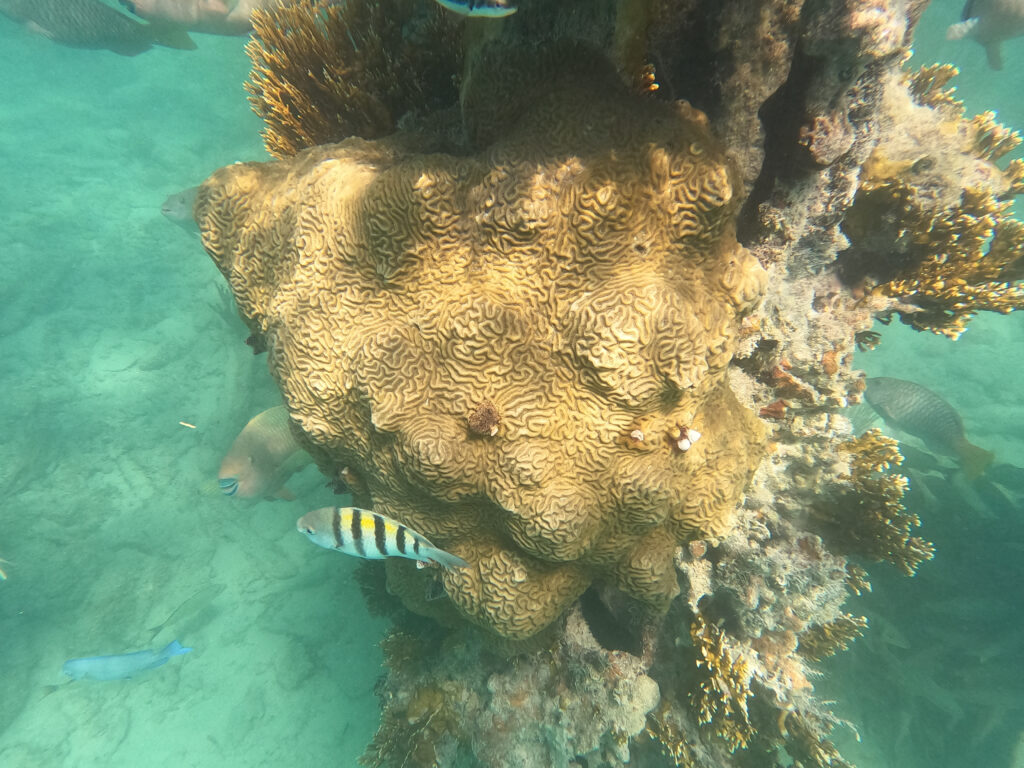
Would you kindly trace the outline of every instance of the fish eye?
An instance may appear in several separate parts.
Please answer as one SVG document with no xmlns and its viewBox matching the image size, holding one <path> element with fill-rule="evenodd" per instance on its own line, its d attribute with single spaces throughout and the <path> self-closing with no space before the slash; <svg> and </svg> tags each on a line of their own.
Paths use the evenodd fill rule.
<svg viewBox="0 0 1024 768">
<path fill-rule="evenodd" d="M 312 528 L 307 526 L 307 527 L 302 528 L 304 533 L 310 535 L 312 535 L 316 532 Z"/>
</svg>

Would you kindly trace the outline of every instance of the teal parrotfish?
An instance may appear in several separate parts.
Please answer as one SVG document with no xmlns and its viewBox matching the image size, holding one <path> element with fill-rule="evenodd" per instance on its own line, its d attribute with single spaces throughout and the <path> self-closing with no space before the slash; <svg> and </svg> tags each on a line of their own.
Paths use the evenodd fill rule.
<svg viewBox="0 0 1024 768">
<path fill-rule="evenodd" d="M 178 641 L 174 640 L 161 650 L 145 650 L 136 652 L 103 656 L 77 658 L 66 661 L 63 665 L 63 673 L 73 680 L 88 679 L 104 681 L 132 678 L 143 672 L 163 665 L 172 657 L 190 652 L 192 648 L 182 647 Z"/>
<path fill-rule="evenodd" d="M 221 490 L 225 495 L 241 498 L 294 498 L 284 486 L 287 480 L 311 461 L 311 457 L 298 445 L 289 425 L 290 419 L 286 406 L 278 406 L 263 411 L 249 421 L 239 434 L 221 463 L 218 482 Z"/>
<path fill-rule="evenodd" d="M 473 17 L 498 18 L 508 16 L 516 12 L 517 8 L 505 0 L 435 0 L 438 4 L 445 8 L 461 15 Z"/>
<path fill-rule="evenodd" d="M 985 48 L 989 67 L 994 70 L 1001 70 L 1003 66 L 1001 43 L 1006 40 L 1024 35 L 1024 0 L 967 0 L 962 12 L 961 21 L 950 26 L 947 30 L 947 39 L 951 40 L 969 38 L 974 40 Z"/>
<path fill-rule="evenodd" d="M 136 56 L 156 45 L 189 50 L 196 47 L 185 31 L 159 24 L 144 24 L 108 6 L 99 0 L 0 0 L 0 13 L 22 24 L 29 30 L 64 46 L 87 49 L 107 49 L 124 56 Z"/>
<path fill-rule="evenodd" d="M 994 454 L 970 443 L 966 438 L 961 417 L 953 407 L 936 393 L 915 382 L 889 377 L 866 378 L 865 399 L 887 424 L 921 439 L 930 450 L 957 458 L 968 478 L 973 479 L 981 475 L 993 460 Z"/>
<path fill-rule="evenodd" d="M 381 559 L 389 557 L 401 557 L 414 560 L 420 563 L 435 563 L 447 569 L 468 567 L 468 563 L 461 558 L 436 547 L 423 536 L 395 520 L 372 511 L 351 507 L 325 507 L 310 512 L 297 520 L 297 530 L 321 547 L 368 559 Z"/>
</svg>

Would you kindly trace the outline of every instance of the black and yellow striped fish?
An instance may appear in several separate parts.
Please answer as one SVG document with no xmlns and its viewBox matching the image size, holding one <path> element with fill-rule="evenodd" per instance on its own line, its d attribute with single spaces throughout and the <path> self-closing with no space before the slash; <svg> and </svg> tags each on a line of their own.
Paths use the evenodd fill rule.
<svg viewBox="0 0 1024 768">
<path fill-rule="evenodd" d="M 426 538 L 391 518 L 370 511 L 352 507 L 325 507 L 310 512 L 297 520 L 297 530 L 319 546 L 368 559 L 380 559 L 388 557 L 403 557 L 421 562 L 433 562 L 447 569 L 468 567 L 468 563 L 460 558 L 433 546 Z"/>
</svg>

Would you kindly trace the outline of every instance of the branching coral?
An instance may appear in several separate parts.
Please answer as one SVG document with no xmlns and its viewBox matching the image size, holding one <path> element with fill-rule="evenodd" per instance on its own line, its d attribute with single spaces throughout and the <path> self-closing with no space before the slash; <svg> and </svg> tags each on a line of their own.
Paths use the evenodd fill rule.
<svg viewBox="0 0 1024 768">
<path fill-rule="evenodd" d="M 911 529 L 921 525 L 918 516 L 908 512 L 902 502 L 907 486 L 907 478 L 887 471 L 903 462 L 896 441 L 883 435 L 879 429 L 872 429 L 843 445 L 850 462 L 850 473 L 840 478 L 848 487 L 836 489 L 836 496 L 832 501 L 818 505 L 815 511 L 819 520 L 824 523 L 828 534 L 846 551 L 878 561 L 883 560 L 893 563 L 911 577 L 921 563 L 934 556 L 934 545 L 916 536 L 910 536 Z"/>
<path fill-rule="evenodd" d="M 691 626 L 691 638 L 697 653 L 697 665 L 705 673 L 691 697 L 701 724 L 710 725 L 714 732 L 728 743 L 730 751 L 747 747 L 754 734 L 748 709 L 748 701 L 753 695 L 750 688 L 752 673 L 750 665 L 739 650 L 731 645 L 727 633 L 698 613 Z"/>
<path fill-rule="evenodd" d="M 780 719 L 781 727 L 786 733 L 785 747 L 788 753 L 797 761 L 794 765 L 817 768 L 854 768 L 851 764 L 843 759 L 833 743 L 820 735 L 824 731 L 830 730 L 835 723 L 825 721 L 814 715 L 798 712 L 787 713 Z"/>
<path fill-rule="evenodd" d="M 945 86 L 957 70 L 933 65 L 907 78 L 908 92 L 918 102 L 889 105 L 894 118 L 927 109 L 930 121 L 904 120 L 916 141 L 901 141 L 898 134 L 879 144 L 863 169 L 860 187 L 842 226 L 851 246 L 840 257 L 840 269 L 850 283 L 865 279 L 876 297 L 889 297 L 889 303 L 878 302 L 881 316 L 897 312 L 904 323 L 956 339 L 979 310 L 1006 313 L 1024 306 L 1024 288 L 1016 284 L 1024 272 L 1024 225 L 1009 217 L 1010 198 L 1024 189 L 1024 161 L 1015 160 L 1003 171 L 995 163 L 1021 143 L 1019 135 L 996 122 L 990 111 L 966 120 L 961 104 Z M 929 131 L 942 131 L 956 139 L 952 144 L 927 138 Z M 950 197 L 949 189 L 960 190 Z"/>
<path fill-rule="evenodd" d="M 798 652 L 812 661 L 818 661 L 848 648 L 850 643 L 857 638 L 862 636 L 868 625 L 867 618 L 844 613 L 839 618 L 823 624 L 815 624 L 800 634 Z"/>
<path fill-rule="evenodd" d="M 268 152 L 277 157 L 290 156 L 307 147 L 341 140 L 349 136 L 372 138 L 391 133 L 404 113 L 454 105 L 458 98 L 456 77 L 461 68 L 461 29 L 435 3 L 419 3 L 414 0 L 350 0 L 344 3 L 315 0 L 267 10 L 256 9 L 252 15 L 254 34 L 246 49 L 253 63 L 248 89 L 253 109 L 265 120 L 264 139 Z"/>
</svg>

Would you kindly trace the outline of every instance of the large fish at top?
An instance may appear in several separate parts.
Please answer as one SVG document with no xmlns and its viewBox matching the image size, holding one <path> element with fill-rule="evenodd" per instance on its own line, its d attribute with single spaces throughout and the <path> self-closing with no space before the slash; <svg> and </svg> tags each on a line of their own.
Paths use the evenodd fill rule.
<svg viewBox="0 0 1024 768">
<path fill-rule="evenodd" d="M 517 11 L 517 7 L 510 4 L 509 0 L 435 0 L 443 7 L 461 15 L 473 17 L 499 18 L 511 15 Z"/>
<path fill-rule="evenodd" d="M 291 475 L 310 463 L 311 458 L 298 444 L 289 426 L 290 417 L 285 406 L 278 406 L 263 411 L 249 421 L 235 440 L 222 462 L 219 473 L 219 486 L 224 494 L 241 498 L 274 497 L 289 499 L 294 498 L 283 486 Z"/>
<path fill-rule="evenodd" d="M 195 45 L 184 30 L 159 25 L 143 24 L 109 7 L 99 0 L 0 0 L 0 13 L 22 24 L 28 29 L 55 42 L 69 47 L 89 49 L 107 49 L 124 56 L 134 56 L 156 45 L 182 49 L 195 49 Z"/>
<path fill-rule="evenodd" d="M 196 32 L 221 35 L 245 35 L 251 30 L 250 16 L 254 9 L 270 10 L 281 4 L 288 4 L 296 0 L 235 0 L 228 2 L 221 0 L 119 0 L 120 4 L 137 16 L 153 23 L 166 22 Z"/>
<path fill-rule="evenodd" d="M 966 438 L 961 417 L 951 405 L 934 392 L 914 382 L 890 377 L 878 377 L 866 379 L 865 399 L 889 425 L 921 439 L 932 451 L 957 457 L 967 476 L 972 479 L 978 477 L 993 460 L 994 454 L 970 443 Z"/>
<path fill-rule="evenodd" d="M 947 39 L 953 40 L 967 38 L 975 40 L 985 48 L 989 65 L 992 70 L 1001 70 L 1003 66 L 1001 42 L 1024 34 L 1024 0 L 967 0 L 962 13 L 962 21 L 952 25 L 947 29 Z"/>
</svg>

